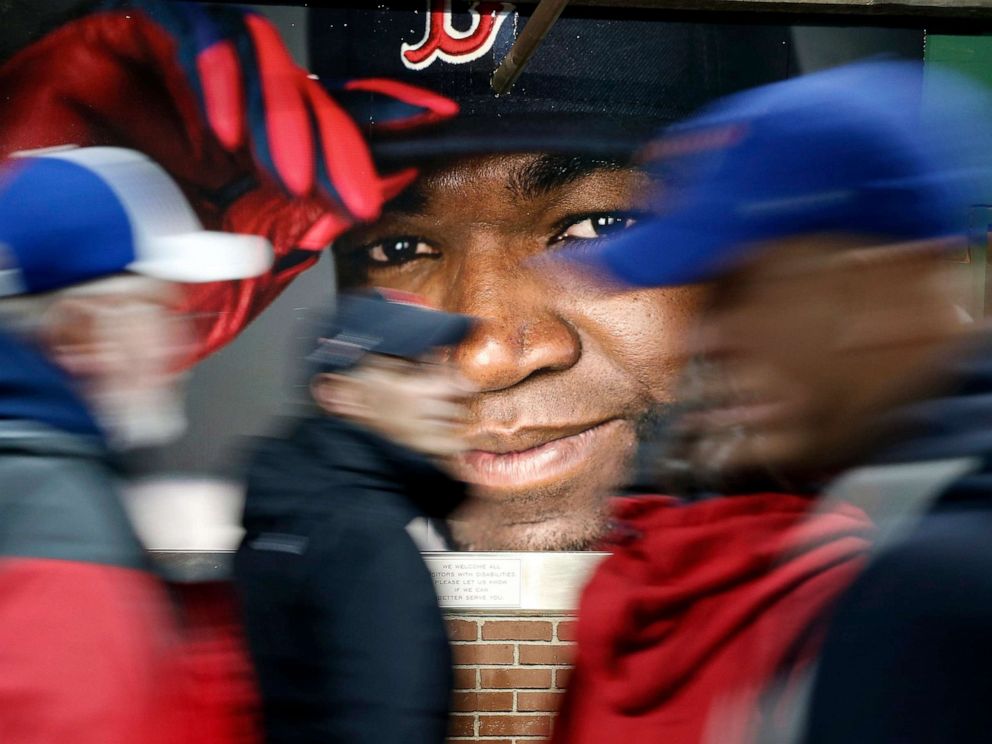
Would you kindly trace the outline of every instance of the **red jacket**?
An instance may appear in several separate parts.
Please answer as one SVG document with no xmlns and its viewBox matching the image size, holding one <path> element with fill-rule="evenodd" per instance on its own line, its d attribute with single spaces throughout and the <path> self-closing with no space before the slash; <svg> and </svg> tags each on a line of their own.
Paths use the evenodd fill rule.
<svg viewBox="0 0 992 744">
<path fill-rule="evenodd" d="M 14 744 L 251 744 L 255 734 L 251 717 L 255 696 L 230 590 L 218 585 L 169 588 L 154 573 L 118 497 L 116 477 L 100 432 L 63 373 L 29 344 L 0 332 L 0 575 L 0 743 Z"/>
<path fill-rule="evenodd" d="M 762 697 L 781 676 L 804 670 L 816 650 L 821 621 L 841 591 L 846 588 L 863 565 L 873 526 L 862 511 L 844 503 L 826 514 L 810 513 L 811 500 L 786 494 L 767 493 L 714 499 L 683 506 L 666 496 L 620 502 L 619 513 L 627 538 L 599 568 L 583 593 L 579 609 L 576 666 L 552 740 L 557 744 L 660 742 L 667 744 L 738 744 L 759 722 Z"/>
</svg>

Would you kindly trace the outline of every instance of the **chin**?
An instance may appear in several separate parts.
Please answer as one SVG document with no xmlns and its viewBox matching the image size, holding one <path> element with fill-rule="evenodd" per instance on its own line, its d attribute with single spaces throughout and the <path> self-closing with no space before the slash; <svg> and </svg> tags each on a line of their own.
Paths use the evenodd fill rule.
<svg viewBox="0 0 992 744">
<path fill-rule="evenodd" d="M 599 495 L 589 499 L 586 503 L 539 518 L 515 519 L 509 514 L 505 503 L 476 499 L 452 520 L 451 529 L 457 543 L 462 549 L 474 551 L 578 551 L 592 549 L 603 536 L 607 521 L 606 499 Z"/>
<path fill-rule="evenodd" d="M 611 441 L 611 445 L 598 448 L 584 466 L 565 477 L 516 488 L 492 488 L 476 485 L 472 487 L 472 497 L 451 523 L 453 535 L 462 549 L 478 551 L 567 551 L 592 549 L 605 533 L 608 518 L 608 500 L 617 494 L 629 475 L 629 463 L 633 455 L 636 441 L 632 431 L 626 431 Z"/>
</svg>

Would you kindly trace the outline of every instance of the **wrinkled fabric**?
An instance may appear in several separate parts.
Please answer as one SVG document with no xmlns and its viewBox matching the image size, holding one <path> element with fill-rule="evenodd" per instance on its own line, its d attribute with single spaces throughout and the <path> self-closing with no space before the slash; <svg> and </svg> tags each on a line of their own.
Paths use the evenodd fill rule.
<svg viewBox="0 0 992 744">
<path fill-rule="evenodd" d="M 677 744 L 746 742 L 758 722 L 765 692 L 810 663 L 832 604 L 863 567 L 873 528 L 864 512 L 842 503 L 825 513 L 811 513 L 811 499 L 787 494 L 763 493 L 753 495 L 716 498 L 686 505 L 665 496 L 620 501 L 617 512 L 624 536 L 584 590 L 579 610 L 576 667 L 552 741 L 561 744 L 657 741 Z"/>
</svg>

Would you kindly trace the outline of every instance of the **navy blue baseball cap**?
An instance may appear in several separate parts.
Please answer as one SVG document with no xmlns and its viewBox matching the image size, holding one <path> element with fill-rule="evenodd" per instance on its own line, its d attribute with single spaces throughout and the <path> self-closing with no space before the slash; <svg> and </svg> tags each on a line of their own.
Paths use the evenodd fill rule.
<svg viewBox="0 0 992 744">
<path fill-rule="evenodd" d="M 190 283 L 248 278 L 266 272 L 272 261 L 272 245 L 260 236 L 205 231 L 182 192 L 162 168 L 142 154 L 132 150 L 111 147 L 67 148 L 21 153 L 0 166 L 0 297 L 48 292 L 126 272 L 177 282 Z"/>
<path fill-rule="evenodd" d="M 370 126 L 368 131 L 377 160 L 400 161 L 506 152 L 546 152 L 626 159 L 662 125 L 673 123 L 720 96 L 787 77 L 795 68 L 791 31 L 784 25 L 697 23 L 671 22 L 666 14 L 644 10 L 566 6 L 509 92 L 498 96 L 491 87 L 492 75 L 532 18 L 536 4 L 458 0 L 384 0 L 374 3 L 355 0 L 333 0 L 311 9 L 308 18 L 310 68 L 359 122 L 379 123 L 388 110 L 375 106 L 375 97 L 366 92 L 342 90 L 335 82 L 352 78 L 387 78 L 426 87 L 458 102 L 461 114 L 436 127 L 393 131 L 387 126 Z"/>
<path fill-rule="evenodd" d="M 316 348 L 307 357 L 311 374 L 322 372 L 339 372 L 358 365 L 367 354 L 372 353 L 414 360 L 433 349 L 455 345 L 467 336 L 473 326 L 473 319 L 469 316 L 437 310 L 426 305 L 424 300 L 417 295 L 388 289 L 377 289 L 368 291 L 347 293 L 340 295 L 332 318 L 321 331 Z"/>
<path fill-rule="evenodd" d="M 644 149 L 643 160 L 662 185 L 654 203 L 655 215 L 613 240 L 567 252 L 564 258 L 593 268 L 622 283 L 639 286 L 669 286 L 707 281 L 743 263 L 764 241 L 806 234 L 836 232 L 877 237 L 883 242 L 919 240 L 966 233 L 969 206 L 992 195 L 989 184 L 992 138 L 987 130 L 992 112 L 986 91 L 951 73 L 907 62 L 867 62 L 769 85 L 723 99 L 684 123 L 673 127 Z M 920 106 L 925 89 L 931 93 L 928 107 Z"/>
</svg>

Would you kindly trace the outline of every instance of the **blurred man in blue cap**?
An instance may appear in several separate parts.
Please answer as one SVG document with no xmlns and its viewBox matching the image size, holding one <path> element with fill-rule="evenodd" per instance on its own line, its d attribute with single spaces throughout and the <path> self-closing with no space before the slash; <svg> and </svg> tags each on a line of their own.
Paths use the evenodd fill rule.
<svg viewBox="0 0 992 744">
<path fill-rule="evenodd" d="M 161 443 L 182 429 L 180 360 L 189 352 L 192 319 L 175 309 L 181 284 L 252 277 L 269 269 L 272 246 L 262 237 L 206 232 L 173 180 L 142 154 L 118 148 L 71 148 L 14 158 L 0 170 L 0 512 L 0 735 L 5 741 L 42 744 L 60 740 L 98 744 L 141 742 L 192 742 L 210 723 L 188 717 L 184 704 L 195 699 L 179 675 L 179 633 L 164 585 L 155 577 L 117 493 L 121 474 L 115 454 L 126 448 Z"/>
<path fill-rule="evenodd" d="M 985 94 L 947 73 L 900 63 L 872 63 L 835 70 L 729 97 L 668 132 L 644 151 L 648 166 L 667 185 L 655 203 L 657 215 L 608 245 L 569 255 L 571 263 L 622 285 L 665 286 L 708 283 L 708 297 L 689 346 L 694 359 L 660 474 L 701 502 L 642 504 L 626 511 L 628 540 L 608 559 L 586 590 L 580 611 L 579 662 L 557 741 L 622 741 L 650 731 L 684 741 L 748 741 L 757 734 L 780 740 L 903 742 L 984 739 L 989 729 L 984 670 L 976 676 L 973 659 L 992 614 L 992 556 L 986 548 L 990 512 L 985 461 L 992 447 L 986 416 L 990 387 L 988 354 L 977 347 L 955 286 L 971 206 L 989 195 L 989 105 Z M 730 515 L 744 531 L 779 520 L 778 539 L 750 540 L 732 558 L 721 552 L 735 536 L 712 539 Z M 792 523 L 761 505 L 771 493 L 813 496 Z M 875 559 L 846 594 L 861 565 L 871 530 L 855 517 L 854 503 L 879 520 Z M 839 599 L 839 607 L 813 684 L 810 676 L 827 616 Z M 890 515 L 929 511 L 916 528 L 900 536 Z M 679 633 L 658 634 L 660 627 L 693 627 L 694 645 Z M 940 105 L 922 109 L 923 90 L 940 95 Z M 844 513 L 863 527 L 835 530 Z M 809 710 L 794 704 L 814 684 Z M 677 542 L 678 524 L 688 524 L 694 534 Z M 920 584 L 921 576 L 933 570 L 942 581 Z M 726 664 L 715 684 L 711 671 Z"/>
</svg>

